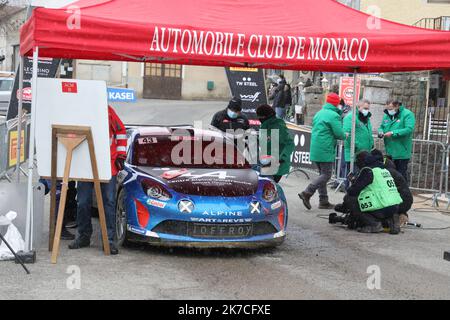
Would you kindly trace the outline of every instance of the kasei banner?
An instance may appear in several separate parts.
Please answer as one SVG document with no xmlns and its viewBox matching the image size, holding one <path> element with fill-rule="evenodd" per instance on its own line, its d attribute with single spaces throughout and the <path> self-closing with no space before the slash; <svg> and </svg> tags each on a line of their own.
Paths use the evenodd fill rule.
<svg viewBox="0 0 450 320">
<path fill-rule="evenodd" d="M 32 58 L 25 58 L 24 69 L 24 78 L 22 95 L 23 99 L 23 107 L 24 111 L 30 112 L 31 108 L 31 99 L 32 95 L 31 88 L 31 83 L 33 68 Z M 60 59 L 46 58 L 40 58 L 38 62 L 38 77 L 45 78 L 53 78 L 55 77 L 60 63 Z M 19 88 L 19 76 L 20 64 L 16 74 L 16 75 L 7 115 L 7 120 L 10 120 L 16 118 L 18 114 L 18 103 L 20 95 Z"/>
<path fill-rule="evenodd" d="M 256 108 L 262 104 L 267 104 L 267 98 L 265 84 L 264 74 L 262 69 L 254 68 L 245 68 L 227 67 L 226 71 L 232 95 L 238 97 L 242 100 L 242 113 L 248 117 L 251 126 L 260 126 L 260 122 L 257 118 L 256 113 Z"/>
</svg>

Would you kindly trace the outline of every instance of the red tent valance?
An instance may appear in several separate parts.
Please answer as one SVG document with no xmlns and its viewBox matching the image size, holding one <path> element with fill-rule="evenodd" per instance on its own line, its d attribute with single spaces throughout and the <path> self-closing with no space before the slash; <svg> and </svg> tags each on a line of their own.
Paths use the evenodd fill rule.
<svg viewBox="0 0 450 320">
<path fill-rule="evenodd" d="M 80 59 L 165 62 L 169 63 L 214 66 L 255 66 L 263 68 L 351 72 L 357 67 L 359 72 L 382 72 L 407 71 L 450 68 L 450 32 L 421 29 L 375 18 L 347 7 L 333 0 L 286 0 L 277 2 L 262 0 L 81 0 L 65 9 L 50 9 L 38 8 L 21 30 L 21 53 L 28 56 L 37 45 L 40 49 L 39 56 Z"/>
</svg>

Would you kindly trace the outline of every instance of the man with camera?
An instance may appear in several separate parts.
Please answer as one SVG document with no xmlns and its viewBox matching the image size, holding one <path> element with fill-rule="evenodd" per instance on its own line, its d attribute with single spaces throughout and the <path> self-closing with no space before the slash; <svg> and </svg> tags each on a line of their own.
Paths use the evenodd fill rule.
<svg viewBox="0 0 450 320">
<path fill-rule="evenodd" d="M 335 210 L 346 214 L 343 219 L 339 219 L 336 214 L 330 215 L 330 223 L 342 222 L 348 225 L 352 229 L 356 229 L 360 232 L 365 233 L 378 233 L 384 231 L 383 224 L 388 226 L 391 234 L 398 234 L 400 231 L 400 227 L 398 211 L 399 206 L 403 201 L 398 191 L 394 180 L 388 170 L 386 170 L 381 158 L 366 151 L 358 153 L 356 160 L 356 164 L 360 170 L 359 174 L 356 177 L 348 176 L 353 185 L 348 189 L 343 204 L 336 205 Z"/>
</svg>

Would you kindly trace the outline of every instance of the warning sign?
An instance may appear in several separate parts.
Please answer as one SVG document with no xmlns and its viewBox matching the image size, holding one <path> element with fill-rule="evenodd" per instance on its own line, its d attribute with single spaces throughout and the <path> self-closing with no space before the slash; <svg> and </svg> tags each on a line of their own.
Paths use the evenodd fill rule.
<svg viewBox="0 0 450 320">
<path fill-rule="evenodd" d="M 346 105 L 348 105 L 352 106 L 353 104 L 353 99 L 354 81 L 353 77 L 341 77 L 340 80 L 340 91 L 339 93 L 340 97 L 344 99 Z M 361 86 L 361 81 L 359 78 L 357 81 L 357 100 L 359 99 Z"/>
</svg>

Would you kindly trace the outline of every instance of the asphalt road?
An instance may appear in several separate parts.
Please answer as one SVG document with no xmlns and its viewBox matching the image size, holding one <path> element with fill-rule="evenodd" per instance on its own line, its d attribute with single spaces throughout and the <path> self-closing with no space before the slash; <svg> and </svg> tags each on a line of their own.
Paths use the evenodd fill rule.
<svg viewBox="0 0 450 320">
<path fill-rule="evenodd" d="M 251 251 L 239 250 L 213 250 L 203 251 L 183 249 L 166 249 L 142 246 L 121 249 L 120 256 L 104 257 L 99 246 L 99 236 L 95 237 L 92 248 L 75 251 L 66 250 L 67 242 L 63 242 L 58 265 L 50 265 L 50 255 L 44 242 L 38 252 L 38 262 L 30 267 L 32 274 L 27 277 L 19 266 L 9 262 L 0 262 L 0 299 L 222 299 L 450 299 L 450 262 L 443 261 L 443 250 L 450 250 L 450 230 L 428 230 L 406 229 L 401 235 L 393 236 L 388 234 L 368 235 L 350 231 L 338 226 L 331 226 L 323 216 L 331 212 L 314 209 L 307 212 L 302 206 L 296 194 L 309 183 L 304 176 L 294 174 L 281 182 L 289 202 L 288 237 L 284 244 L 276 249 Z M 153 124 L 184 124 L 199 120 L 209 121 L 214 112 L 224 107 L 227 103 L 205 102 L 141 101 L 133 105 L 116 105 L 118 112 L 126 123 Z M 430 228 L 450 227 L 450 216 L 429 209 L 424 201 L 415 203 L 419 209 L 411 213 L 412 220 Z M 331 200 L 337 203 L 343 194 L 331 192 Z M 379 281 L 368 281 L 369 277 L 374 276 L 374 269 Z M 313 200 L 313 206 L 317 209 L 317 195 Z M 74 281 L 79 273 L 81 282 Z"/>
</svg>

